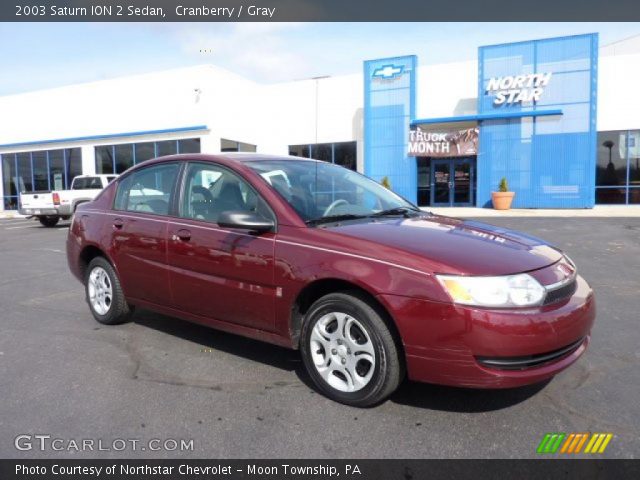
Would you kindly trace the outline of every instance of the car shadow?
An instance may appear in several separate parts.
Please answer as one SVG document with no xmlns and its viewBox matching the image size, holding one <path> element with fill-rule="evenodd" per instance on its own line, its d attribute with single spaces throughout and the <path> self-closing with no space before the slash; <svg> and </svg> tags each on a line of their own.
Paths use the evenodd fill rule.
<svg viewBox="0 0 640 480">
<path fill-rule="evenodd" d="M 505 389 L 477 389 L 445 386 L 405 381 L 395 393 L 391 396 L 390 401 L 398 404 L 427 409 L 441 411 L 467 413 L 473 413 L 486 412 L 504 409 L 523 402 L 536 395 L 548 385 L 551 379 L 539 383 L 521 387 Z"/>
<path fill-rule="evenodd" d="M 299 352 L 260 341 L 225 332 L 146 310 L 138 310 L 132 318 L 135 323 L 203 346 L 256 362 L 262 363 L 285 371 L 294 372 L 300 381 L 312 390 L 319 393 L 306 371 Z M 451 387 L 413 382 L 405 380 L 388 401 L 402 405 L 429 410 L 470 413 L 491 411 L 503 409 L 525 401 L 544 389 L 550 380 L 530 386 L 507 389 L 478 389 Z"/>
<path fill-rule="evenodd" d="M 298 352 L 286 348 L 234 334 L 229 333 L 161 314 L 145 310 L 137 310 L 133 317 L 135 323 L 200 345 L 204 348 L 209 348 L 227 353 L 253 361 L 266 364 L 282 370 L 293 371 L 299 368 L 304 368 Z"/>
</svg>

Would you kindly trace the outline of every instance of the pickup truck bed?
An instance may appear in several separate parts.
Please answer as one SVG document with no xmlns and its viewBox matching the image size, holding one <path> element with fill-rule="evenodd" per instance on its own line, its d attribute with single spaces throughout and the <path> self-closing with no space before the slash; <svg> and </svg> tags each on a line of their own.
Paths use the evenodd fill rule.
<svg viewBox="0 0 640 480">
<path fill-rule="evenodd" d="M 37 218 L 43 226 L 52 227 L 56 225 L 60 219 L 67 219 L 71 217 L 79 204 L 91 201 L 113 180 L 118 176 L 115 175 L 83 175 L 74 178 L 70 190 L 48 191 L 25 193 L 20 194 L 20 203 L 19 214 Z"/>
</svg>

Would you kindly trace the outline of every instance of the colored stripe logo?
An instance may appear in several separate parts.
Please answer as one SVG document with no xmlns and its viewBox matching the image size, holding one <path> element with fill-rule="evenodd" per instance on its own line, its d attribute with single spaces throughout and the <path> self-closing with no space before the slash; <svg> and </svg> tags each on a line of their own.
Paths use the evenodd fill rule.
<svg viewBox="0 0 640 480">
<path fill-rule="evenodd" d="M 549 433 L 545 434 L 536 451 L 539 454 L 553 454 L 557 453 L 566 454 L 577 454 L 581 453 L 592 454 L 600 454 L 604 452 L 613 437 L 613 433 L 586 433 Z"/>
</svg>

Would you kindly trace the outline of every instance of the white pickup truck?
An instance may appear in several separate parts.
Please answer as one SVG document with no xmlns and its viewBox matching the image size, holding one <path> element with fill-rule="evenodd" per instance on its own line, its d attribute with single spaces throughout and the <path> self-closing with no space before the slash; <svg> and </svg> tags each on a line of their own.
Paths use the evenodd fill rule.
<svg viewBox="0 0 640 480">
<path fill-rule="evenodd" d="M 62 219 L 69 219 L 73 214 L 77 206 L 82 203 L 91 201 L 118 175 L 81 175 L 73 178 L 70 190 L 36 192 L 20 194 L 20 204 L 19 213 L 31 217 L 36 217 L 44 227 L 53 227 Z"/>
</svg>

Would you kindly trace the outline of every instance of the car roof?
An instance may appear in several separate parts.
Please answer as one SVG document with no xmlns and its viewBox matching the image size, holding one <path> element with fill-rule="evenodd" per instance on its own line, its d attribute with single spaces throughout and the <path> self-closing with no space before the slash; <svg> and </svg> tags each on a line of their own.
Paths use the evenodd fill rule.
<svg viewBox="0 0 640 480">
<path fill-rule="evenodd" d="M 216 162 L 226 166 L 241 165 L 251 162 L 270 161 L 302 161 L 316 163 L 324 162 L 318 160 L 287 155 L 277 155 L 261 154 L 250 152 L 225 152 L 217 154 L 178 154 L 154 158 L 141 162 L 130 168 L 125 173 L 125 175 L 144 167 L 167 162 L 206 161 Z"/>
<path fill-rule="evenodd" d="M 299 161 L 318 162 L 318 160 L 287 155 L 282 155 L 262 154 L 250 152 L 225 152 L 213 154 L 181 154 L 159 157 L 150 160 L 147 162 L 164 161 L 177 161 L 199 160 L 224 161 L 242 163 L 258 161 L 287 161 L 292 160 Z"/>
</svg>

